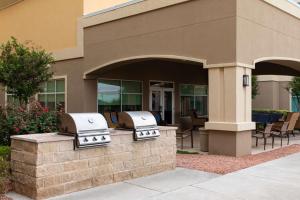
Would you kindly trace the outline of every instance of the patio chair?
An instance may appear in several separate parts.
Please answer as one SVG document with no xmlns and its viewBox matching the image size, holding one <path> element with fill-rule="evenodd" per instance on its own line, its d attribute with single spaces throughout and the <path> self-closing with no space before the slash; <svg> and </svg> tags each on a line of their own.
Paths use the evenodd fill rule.
<svg viewBox="0 0 300 200">
<path fill-rule="evenodd" d="M 197 112 L 196 111 L 192 111 L 194 112 L 191 112 L 190 116 L 191 116 L 193 128 L 195 130 L 197 130 L 197 128 L 204 127 L 205 123 L 206 122 L 208 121 L 208 117 L 206 116 L 198 116 Z"/>
<path fill-rule="evenodd" d="M 155 118 L 158 125 L 161 126 L 165 126 L 168 124 L 162 119 L 161 112 L 159 111 L 151 111 L 151 112 Z"/>
<path fill-rule="evenodd" d="M 283 138 L 287 138 L 288 139 L 287 146 L 289 143 L 289 131 L 288 133 L 289 122 L 284 122 L 283 126 L 282 126 L 280 131 L 272 131 L 272 135 L 271 133 L 272 139 L 272 148 L 274 148 L 274 141 L 275 137 L 280 137 L 281 139 L 281 148 L 282 146 Z"/>
<path fill-rule="evenodd" d="M 260 139 L 264 139 L 264 151 L 266 148 L 267 138 L 271 137 L 272 129 L 273 124 L 267 124 L 264 130 L 263 131 L 259 130 L 257 130 L 255 134 L 252 136 L 256 138 L 256 148 L 258 145 L 258 140 Z"/>
<path fill-rule="evenodd" d="M 118 124 L 118 122 L 114 120 L 117 120 L 116 114 L 117 113 L 113 114 L 113 120 L 112 117 L 111 112 L 104 112 L 103 115 L 106 120 L 108 124 L 108 127 L 111 128 L 116 128 Z"/>
<path fill-rule="evenodd" d="M 181 140 L 181 149 L 183 149 L 183 140 L 186 138 L 191 137 L 191 148 L 193 148 L 193 132 L 192 134 L 193 126 L 191 117 L 181 117 L 179 122 L 179 126 L 176 132 L 176 138 Z"/>
<path fill-rule="evenodd" d="M 290 122 L 290 121 L 292 117 L 292 116 L 296 114 L 295 112 L 288 112 L 286 117 L 284 117 L 286 118 L 282 120 L 282 119 L 277 122 L 274 123 L 272 130 L 277 131 L 277 132 L 280 131 L 282 126 L 283 126 L 284 122 Z"/>
</svg>

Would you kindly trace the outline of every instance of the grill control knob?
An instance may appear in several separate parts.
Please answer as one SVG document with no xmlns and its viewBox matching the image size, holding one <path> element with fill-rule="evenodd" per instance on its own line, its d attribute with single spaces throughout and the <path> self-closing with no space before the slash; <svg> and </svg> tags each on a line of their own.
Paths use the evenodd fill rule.
<svg viewBox="0 0 300 200">
<path fill-rule="evenodd" d="M 146 135 L 150 135 L 150 134 L 149 130 L 146 134 Z"/>
<path fill-rule="evenodd" d="M 106 140 L 106 137 L 104 136 L 103 135 L 101 139 L 102 141 Z"/>
<path fill-rule="evenodd" d="M 141 132 L 140 135 L 141 136 L 145 135 Z"/>
<path fill-rule="evenodd" d="M 97 138 L 95 137 L 93 137 L 93 141 L 97 141 Z"/>
<path fill-rule="evenodd" d="M 88 139 L 86 138 L 84 138 L 84 142 L 88 142 Z"/>
</svg>

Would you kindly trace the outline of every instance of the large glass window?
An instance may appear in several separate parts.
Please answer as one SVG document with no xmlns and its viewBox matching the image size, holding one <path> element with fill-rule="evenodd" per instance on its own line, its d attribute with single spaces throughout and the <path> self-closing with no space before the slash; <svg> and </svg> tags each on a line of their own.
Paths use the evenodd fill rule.
<svg viewBox="0 0 300 200">
<path fill-rule="evenodd" d="M 51 80 L 42 84 L 41 88 L 41 92 L 37 94 L 37 98 L 41 105 L 47 107 L 48 109 L 53 111 L 58 109 L 60 107 L 65 108 L 65 80 L 63 79 L 59 79 L 55 80 Z"/>
<path fill-rule="evenodd" d="M 58 107 L 65 108 L 65 80 L 63 79 L 59 79 L 55 80 L 51 80 L 42 84 L 41 87 L 41 92 L 36 95 L 37 99 L 41 104 L 42 106 L 46 107 L 51 111 L 57 110 Z M 18 100 L 11 94 L 7 93 L 7 103 L 18 103 Z"/>
<path fill-rule="evenodd" d="M 205 85 L 199 85 L 185 84 L 181 84 L 180 87 L 181 112 L 181 116 L 188 116 L 194 110 L 196 111 L 198 115 L 206 115 L 208 114 L 207 110 L 208 104 L 208 93 L 207 86 Z"/>
<path fill-rule="evenodd" d="M 98 112 L 102 113 L 105 112 L 110 112 L 131 111 L 138 111 L 142 110 L 142 82 L 138 81 L 113 80 L 99 80 L 98 85 Z"/>
</svg>

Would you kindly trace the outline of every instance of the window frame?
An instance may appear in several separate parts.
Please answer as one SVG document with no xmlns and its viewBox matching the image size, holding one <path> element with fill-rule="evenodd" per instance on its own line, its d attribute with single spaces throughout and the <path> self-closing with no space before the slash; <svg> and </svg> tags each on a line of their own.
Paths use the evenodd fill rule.
<svg viewBox="0 0 300 200">
<path fill-rule="evenodd" d="M 134 95 L 141 95 L 142 98 L 140 99 L 142 100 L 141 105 L 141 110 L 143 110 L 144 104 L 144 85 L 142 80 L 136 80 L 120 79 L 116 79 L 104 78 L 100 78 L 98 79 L 97 80 L 97 111 L 99 114 L 99 110 L 98 93 L 98 85 L 101 80 L 114 81 L 120 81 L 120 92 L 118 93 L 120 96 L 120 112 L 123 112 L 123 94 Z M 122 91 L 123 81 L 128 81 L 137 82 L 141 83 L 141 93 L 123 93 Z M 107 92 L 105 93 L 109 93 L 111 92 Z M 112 91 L 111 93 L 113 93 Z"/>
<path fill-rule="evenodd" d="M 65 108 L 65 112 L 67 112 L 67 76 L 52 76 L 54 77 L 49 80 L 50 81 L 55 80 L 55 90 L 56 88 L 56 80 L 64 80 L 64 85 L 65 89 L 64 92 L 59 92 L 60 94 L 64 94 L 65 103 L 64 110 Z M 8 102 L 8 96 L 12 96 L 12 94 L 7 93 L 7 87 L 5 87 L 5 106 L 7 106 Z M 41 94 L 51 94 L 49 93 L 39 92 L 33 96 L 36 101 L 38 101 L 38 95 Z M 55 92 L 53 92 L 55 95 L 55 102 L 56 100 L 56 96 Z"/>
<path fill-rule="evenodd" d="M 208 100 L 209 96 L 208 89 L 208 85 L 200 84 L 181 83 L 179 85 L 179 91 L 180 107 L 180 116 L 183 117 L 185 116 L 183 115 L 182 114 L 182 108 L 181 104 L 182 102 L 182 98 L 180 97 L 192 97 L 193 99 L 193 109 L 196 109 L 196 97 L 207 97 L 207 116 L 208 114 L 209 102 Z M 193 95 L 184 95 L 182 94 L 181 87 L 182 85 L 186 85 L 193 86 Z M 205 95 L 196 95 L 195 92 L 195 86 L 205 86 L 207 89 L 207 94 Z"/>
</svg>

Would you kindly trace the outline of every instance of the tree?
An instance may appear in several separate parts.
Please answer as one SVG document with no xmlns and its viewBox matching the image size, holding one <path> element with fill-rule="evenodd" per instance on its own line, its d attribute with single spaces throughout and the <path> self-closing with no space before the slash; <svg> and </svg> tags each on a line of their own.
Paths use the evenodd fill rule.
<svg viewBox="0 0 300 200">
<path fill-rule="evenodd" d="M 256 99 L 255 98 L 259 93 L 259 88 L 257 80 L 257 76 L 252 76 L 252 99 Z"/>
<path fill-rule="evenodd" d="M 291 95 L 297 99 L 297 109 L 300 110 L 299 106 L 300 104 L 300 77 L 294 77 L 292 81 L 291 81 L 286 89 L 287 89 L 287 91 L 291 93 Z"/>
<path fill-rule="evenodd" d="M 35 94 L 40 91 L 40 85 L 48 80 L 52 77 L 53 73 L 50 69 L 51 65 L 54 61 L 54 59 L 51 54 L 47 53 L 45 50 L 24 44 L 19 43 L 16 39 L 12 37 L 9 41 L 5 43 L 0 46 L 0 83 L 7 87 L 7 92 L 15 97 L 19 101 L 20 105 L 24 106 L 28 104 L 29 98 Z"/>
</svg>

